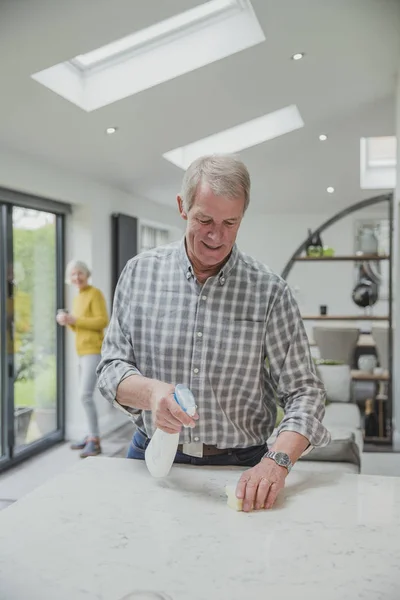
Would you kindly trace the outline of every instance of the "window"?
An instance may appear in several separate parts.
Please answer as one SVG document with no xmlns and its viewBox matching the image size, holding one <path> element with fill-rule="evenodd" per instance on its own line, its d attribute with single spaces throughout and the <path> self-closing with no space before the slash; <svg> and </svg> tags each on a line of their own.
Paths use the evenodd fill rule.
<svg viewBox="0 0 400 600">
<path fill-rule="evenodd" d="M 33 74 L 32 78 L 69 101 L 89 112 L 190 72 L 265 41 L 265 36 L 252 7 L 250 0 L 210 0 L 191 9 L 109 44 Z"/>
<path fill-rule="evenodd" d="M 29 199 L 14 192 L 0 190 L 0 423 L 0 469 L 30 456 L 37 449 L 44 449 L 63 439 L 64 417 L 64 352 L 62 328 L 56 326 L 55 318 L 58 307 L 63 306 L 64 293 L 63 260 L 64 232 L 64 214 L 69 211 L 64 207 L 61 215 L 54 204 L 40 199 Z"/>
<path fill-rule="evenodd" d="M 360 143 L 360 185 L 361 189 L 394 189 L 396 185 L 397 144 L 396 136 L 381 136 L 383 137 L 361 138 Z"/>
<path fill-rule="evenodd" d="M 169 240 L 169 231 L 167 230 L 143 224 L 142 223 L 140 230 L 141 234 L 140 239 L 140 252 L 152 249 L 159 246 L 168 244 Z"/>
<path fill-rule="evenodd" d="M 367 138 L 367 163 L 369 167 L 392 167 L 396 166 L 397 142 L 395 135 L 383 137 Z"/>
</svg>

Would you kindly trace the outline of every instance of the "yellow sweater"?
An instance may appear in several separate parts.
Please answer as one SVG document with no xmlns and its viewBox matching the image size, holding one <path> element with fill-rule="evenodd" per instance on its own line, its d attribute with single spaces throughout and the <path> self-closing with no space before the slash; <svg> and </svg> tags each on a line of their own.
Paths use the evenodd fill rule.
<svg viewBox="0 0 400 600">
<path fill-rule="evenodd" d="M 76 318 L 76 324 L 69 327 L 76 333 L 76 350 L 79 356 L 93 354 L 100 354 L 104 335 L 103 332 L 108 323 L 108 316 L 106 304 L 103 294 L 100 290 L 92 286 L 89 286 L 84 289 L 74 298 L 73 305 L 73 314 Z"/>
</svg>

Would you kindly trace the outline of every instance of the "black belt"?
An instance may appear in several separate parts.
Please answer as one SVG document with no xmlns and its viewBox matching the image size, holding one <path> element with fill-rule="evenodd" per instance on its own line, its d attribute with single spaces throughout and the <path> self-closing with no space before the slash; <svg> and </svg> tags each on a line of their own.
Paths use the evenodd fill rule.
<svg viewBox="0 0 400 600">
<path fill-rule="evenodd" d="M 232 448 L 220 449 L 215 446 L 203 444 L 202 447 L 202 456 L 208 456 L 227 455 L 232 454 L 235 450 Z M 178 447 L 178 451 L 184 454 L 183 449 L 183 445 L 179 443 Z"/>
</svg>

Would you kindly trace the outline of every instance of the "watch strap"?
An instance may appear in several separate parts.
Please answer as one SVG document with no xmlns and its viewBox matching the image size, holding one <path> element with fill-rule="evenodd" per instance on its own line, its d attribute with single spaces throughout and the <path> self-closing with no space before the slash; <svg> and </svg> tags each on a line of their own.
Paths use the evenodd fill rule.
<svg viewBox="0 0 400 600">
<path fill-rule="evenodd" d="M 289 457 L 286 453 L 278 451 L 274 451 L 270 450 L 266 452 L 266 454 L 262 457 L 265 458 L 269 458 L 273 460 L 280 466 L 287 468 L 289 474 L 293 466 L 292 462 L 291 462 Z"/>
</svg>

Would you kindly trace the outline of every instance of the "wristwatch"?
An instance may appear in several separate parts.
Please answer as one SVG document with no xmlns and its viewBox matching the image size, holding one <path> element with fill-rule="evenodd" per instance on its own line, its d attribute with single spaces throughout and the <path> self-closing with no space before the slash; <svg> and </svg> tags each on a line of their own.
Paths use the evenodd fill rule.
<svg viewBox="0 0 400 600">
<path fill-rule="evenodd" d="M 288 455 L 289 454 L 287 454 L 283 452 L 277 452 L 269 450 L 263 457 L 263 459 L 265 458 L 269 458 L 273 460 L 280 466 L 287 468 L 288 472 L 289 473 L 293 466 Z"/>
</svg>

